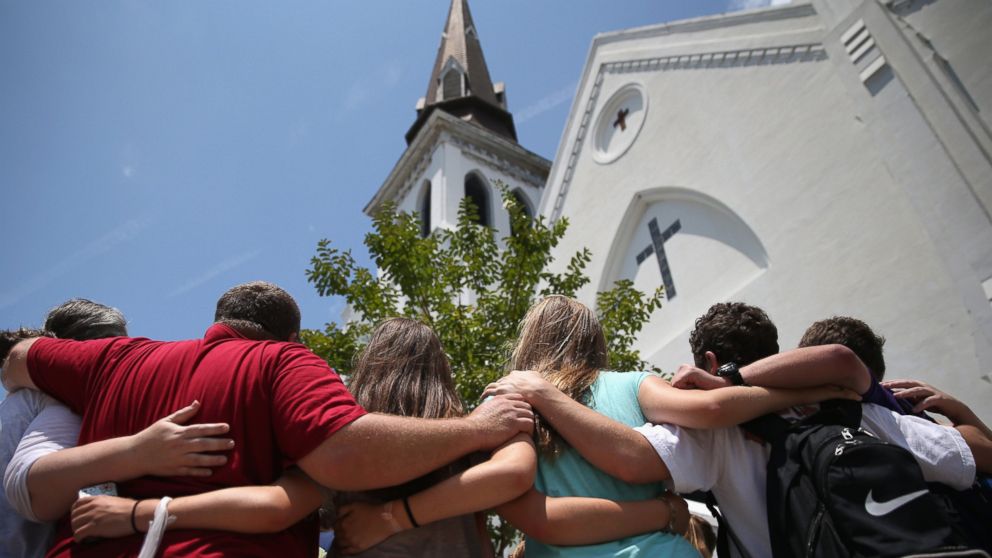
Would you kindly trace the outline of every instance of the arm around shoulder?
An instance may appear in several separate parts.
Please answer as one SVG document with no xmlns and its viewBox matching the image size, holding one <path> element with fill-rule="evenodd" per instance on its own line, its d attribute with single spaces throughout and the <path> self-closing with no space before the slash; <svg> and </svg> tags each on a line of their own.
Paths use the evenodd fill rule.
<svg viewBox="0 0 992 558">
<path fill-rule="evenodd" d="M 688 510 L 686 502 L 673 494 L 666 495 L 672 505 L 660 498 L 637 501 L 613 501 L 604 499 L 572 497 L 552 498 L 532 489 L 520 497 L 498 507 L 496 511 L 509 522 L 529 536 L 545 544 L 560 545 L 585 545 L 601 543 L 649 532 L 663 530 L 670 525 L 671 511 L 676 510 L 676 530 L 683 533 L 688 523 Z"/>
<path fill-rule="evenodd" d="M 371 414 L 363 415 L 333 434 L 312 451 L 299 460 L 299 466 L 322 485 L 339 490 L 360 491 L 398 485 L 428 473 L 474 451 L 487 450 L 498 446 L 520 432 L 530 433 L 533 427 L 533 410 L 521 397 L 501 396 L 481 404 L 469 417 L 454 419 L 428 419 Z"/>
<path fill-rule="evenodd" d="M 666 423 L 695 429 L 711 429 L 733 426 L 765 414 L 793 406 L 814 403 L 833 398 L 859 399 L 855 392 L 831 386 L 802 389 L 777 389 L 747 386 L 736 386 L 706 391 L 677 389 L 661 378 L 652 376 L 642 382 L 638 396 L 642 411 L 649 421 L 656 424 Z"/>
<path fill-rule="evenodd" d="M 273 485 L 228 488 L 174 499 L 169 505 L 169 513 L 177 518 L 168 529 L 208 529 L 247 533 L 275 533 L 286 529 L 304 518 L 318 508 L 322 500 L 322 489 L 298 470 L 289 470 Z M 94 537 L 118 537 L 132 534 L 131 515 L 133 510 L 135 527 L 144 532 L 152 519 L 158 500 L 153 499 L 137 501 L 131 499 L 105 496 L 80 499 L 73 505 L 71 523 L 76 541 Z"/>
<path fill-rule="evenodd" d="M 0 369 L 0 380 L 7 391 L 12 391 L 22 388 L 30 388 L 37 389 L 30 376 L 27 363 L 28 353 L 31 347 L 36 342 L 38 338 L 33 338 L 20 341 L 12 346 L 5 359 L 0 362 L 2 369 Z"/>
<path fill-rule="evenodd" d="M 871 384 L 870 372 L 853 351 L 842 345 L 835 344 L 796 349 L 773 355 L 741 368 L 741 374 L 747 384 L 775 388 L 804 388 L 828 385 L 834 385 L 850 389 L 860 394 L 867 392 Z"/>
</svg>

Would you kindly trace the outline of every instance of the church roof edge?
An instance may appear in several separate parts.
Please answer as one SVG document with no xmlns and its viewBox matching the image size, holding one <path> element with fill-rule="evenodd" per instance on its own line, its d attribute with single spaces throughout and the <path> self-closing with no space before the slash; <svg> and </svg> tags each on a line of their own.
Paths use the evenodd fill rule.
<svg viewBox="0 0 992 558">
<path fill-rule="evenodd" d="M 524 148 L 514 140 L 494 134 L 475 124 L 463 120 L 443 110 L 431 111 L 383 183 L 363 209 L 364 214 L 372 216 L 386 200 L 391 198 L 403 185 L 399 179 L 408 170 L 427 154 L 427 150 L 431 149 L 436 139 L 442 132 L 447 131 L 454 135 L 464 137 L 483 147 L 490 146 L 504 155 L 510 155 L 514 164 L 530 171 L 541 180 L 539 187 L 544 187 L 552 162 L 545 158 Z"/>
</svg>

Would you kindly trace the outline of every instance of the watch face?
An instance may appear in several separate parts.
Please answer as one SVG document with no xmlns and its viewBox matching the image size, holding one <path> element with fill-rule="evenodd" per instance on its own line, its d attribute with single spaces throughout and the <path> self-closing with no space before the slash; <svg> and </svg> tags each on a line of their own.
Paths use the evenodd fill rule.
<svg viewBox="0 0 992 558">
<path fill-rule="evenodd" d="M 733 363 L 729 363 L 719 367 L 717 370 L 717 375 L 722 377 L 727 376 L 733 375 L 738 372 L 738 367 Z"/>
</svg>

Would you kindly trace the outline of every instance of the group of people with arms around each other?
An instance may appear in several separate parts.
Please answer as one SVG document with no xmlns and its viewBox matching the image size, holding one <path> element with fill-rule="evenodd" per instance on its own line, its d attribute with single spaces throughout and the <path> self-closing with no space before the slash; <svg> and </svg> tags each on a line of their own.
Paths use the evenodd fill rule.
<svg viewBox="0 0 992 558">
<path fill-rule="evenodd" d="M 315 556 L 319 530 L 334 527 L 333 554 L 375 557 L 493 556 L 486 516 L 492 510 L 526 535 L 513 554 L 531 557 L 689 557 L 720 548 L 719 556 L 793 556 L 800 537 L 811 555 L 907 555 L 988 556 L 988 534 L 973 527 L 989 516 L 987 476 L 992 470 L 992 432 L 963 402 L 925 383 L 909 380 L 884 381 L 883 340 L 857 319 L 837 317 L 814 323 L 795 350 L 780 353 L 776 327 L 762 310 L 742 303 L 717 303 L 698 319 L 689 340 L 695 364 L 680 367 L 671 384 L 654 373 L 609 370 L 606 338 L 593 310 L 573 299 L 552 295 L 533 304 L 521 323 L 504 378 L 487 386 L 482 403 L 466 414 L 441 343 L 428 325 L 403 317 L 379 323 L 346 383 L 298 340 L 301 314 L 290 294 L 267 282 L 236 285 L 218 300 L 214 321 L 202 339 L 168 342 L 129 337 L 121 312 L 81 298 L 52 309 L 42 330 L 13 329 L 0 334 L 2 380 L 9 393 L 0 406 L 0 452 L 4 489 L 0 499 L 0 557 L 229 556 Z M 704 495 L 722 524 L 715 542 L 679 495 Z M 923 526 L 914 511 L 922 504 L 929 512 Z M 942 414 L 951 425 L 937 423 L 928 413 Z"/>
</svg>

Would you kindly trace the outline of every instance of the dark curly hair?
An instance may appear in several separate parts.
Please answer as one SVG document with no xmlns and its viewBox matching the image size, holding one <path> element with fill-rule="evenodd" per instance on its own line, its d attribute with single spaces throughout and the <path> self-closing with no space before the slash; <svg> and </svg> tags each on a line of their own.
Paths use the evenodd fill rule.
<svg viewBox="0 0 992 558">
<path fill-rule="evenodd" d="M 705 352 L 712 351 L 720 363 L 735 363 L 742 367 L 761 359 L 778 353 L 777 329 L 765 312 L 759 308 L 739 302 L 714 303 L 705 314 L 696 320 L 694 328 L 690 335 L 690 343 L 696 366 L 706 368 Z"/>
<path fill-rule="evenodd" d="M 883 354 L 883 348 L 886 338 L 876 335 L 866 323 L 854 317 L 836 316 L 831 318 L 815 322 L 807 329 L 799 343 L 799 347 L 806 347 L 833 344 L 843 345 L 853 351 L 868 368 L 877 381 L 882 381 L 886 369 Z"/>
</svg>

